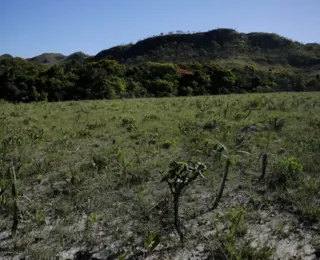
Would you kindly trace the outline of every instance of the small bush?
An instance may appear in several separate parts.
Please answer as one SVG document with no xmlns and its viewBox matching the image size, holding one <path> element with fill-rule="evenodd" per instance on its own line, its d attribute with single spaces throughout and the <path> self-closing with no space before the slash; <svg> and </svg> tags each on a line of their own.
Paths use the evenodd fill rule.
<svg viewBox="0 0 320 260">
<path fill-rule="evenodd" d="M 268 123 L 268 127 L 266 127 L 270 130 L 277 131 L 281 131 L 285 124 L 285 119 L 280 119 L 277 117 L 271 117 L 273 118 L 269 118 Z"/>
<path fill-rule="evenodd" d="M 173 147 L 174 142 L 169 140 L 164 141 L 161 145 L 161 148 L 165 149 L 169 149 L 172 145 Z"/>
<path fill-rule="evenodd" d="M 275 186 L 284 188 L 284 187 L 293 185 L 300 180 L 301 180 L 303 167 L 297 160 L 294 156 L 289 156 L 277 162 L 273 165 L 273 172 L 271 177 L 270 184 L 271 186 L 275 187 Z"/>
<path fill-rule="evenodd" d="M 136 122 L 134 118 L 132 117 L 123 117 L 121 122 L 121 126 L 127 129 L 127 131 L 131 132 L 132 131 L 136 129 L 137 127 L 135 123 Z"/>
<path fill-rule="evenodd" d="M 215 130 L 218 126 L 218 121 L 216 120 L 210 120 L 206 122 L 205 122 L 203 126 L 203 129 L 207 131 L 211 131 Z"/>
<path fill-rule="evenodd" d="M 184 244 L 184 235 L 181 229 L 181 226 L 179 212 L 179 202 L 182 191 L 186 189 L 191 183 L 199 177 L 204 175 L 202 174 L 207 172 L 207 168 L 204 164 L 199 162 L 196 163 L 191 161 L 188 165 L 186 162 L 179 162 L 173 161 L 170 165 L 169 171 L 166 173 L 162 179 L 162 183 L 164 180 L 169 186 L 172 196 L 173 194 L 174 210 L 174 225 L 179 236 L 182 247 Z"/>
</svg>

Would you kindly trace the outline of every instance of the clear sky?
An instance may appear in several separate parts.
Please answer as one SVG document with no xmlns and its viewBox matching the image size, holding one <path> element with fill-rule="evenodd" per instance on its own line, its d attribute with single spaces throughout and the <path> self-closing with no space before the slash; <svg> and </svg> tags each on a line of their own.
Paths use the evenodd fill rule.
<svg viewBox="0 0 320 260">
<path fill-rule="evenodd" d="M 0 0 L 0 31 L 1 35 L 0 44 L 0 54 L 8 53 L 12 55 L 26 58 L 35 56 L 45 52 L 56 52 L 68 55 L 77 51 L 82 51 L 88 54 L 93 55 L 104 49 L 118 45 L 136 41 L 153 35 L 177 30 L 190 31 L 205 31 L 218 28 L 232 28 L 242 32 L 273 32 L 304 43 L 311 42 L 320 42 L 320 0 Z"/>
</svg>

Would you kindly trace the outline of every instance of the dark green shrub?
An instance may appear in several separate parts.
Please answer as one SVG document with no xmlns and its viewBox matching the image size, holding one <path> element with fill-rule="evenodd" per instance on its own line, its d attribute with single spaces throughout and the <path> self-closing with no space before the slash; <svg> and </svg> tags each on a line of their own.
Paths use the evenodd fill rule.
<svg viewBox="0 0 320 260">
<path fill-rule="evenodd" d="M 136 129 L 137 127 L 135 123 L 136 122 L 134 118 L 132 117 L 123 117 L 121 121 L 121 126 L 127 129 L 127 131 L 131 132 L 132 131 Z"/>
<path fill-rule="evenodd" d="M 294 156 L 289 156 L 275 163 L 273 166 L 271 177 L 269 184 L 270 186 L 275 187 L 285 188 L 286 187 L 295 186 L 296 183 L 302 180 L 303 176 L 302 174 L 303 168 L 303 167 L 297 160 Z"/>
</svg>

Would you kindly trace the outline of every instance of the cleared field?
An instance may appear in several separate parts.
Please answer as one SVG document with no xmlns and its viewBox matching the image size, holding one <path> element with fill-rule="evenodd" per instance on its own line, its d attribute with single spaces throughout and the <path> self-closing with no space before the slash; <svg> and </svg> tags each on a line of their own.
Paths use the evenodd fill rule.
<svg viewBox="0 0 320 260">
<path fill-rule="evenodd" d="M 121 259 L 171 259 L 177 257 L 199 259 L 290 259 L 295 255 L 304 259 L 314 259 L 320 252 L 319 222 L 320 218 L 320 160 L 320 93 L 279 93 L 275 94 L 261 94 L 171 98 L 19 104 L 0 103 L 0 211 L 0 258 L 5 259 L 23 253 L 34 259 L 44 259 L 58 255 L 63 259 L 105 259 L 110 256 Z M 172 195 L 166 182 L 160 182 L 172 161 L 200 162 L 206 165 L 207 173 L 189 186 L 181 196 L 180 205 L 180 216 L 182 229 L 185 236 L 185 247 L 181 248 L 173 223 Z M 15 169 L 19 220 L 16 237 L 11 237 L 13 210 L 12 181 L 9 173 Z M 226 160 L 230 160 L 231 166 L 221 201 L 216 210 L 211 210 L 225 169 Z M 261 179 L 263 160 L 266 167 L 265 177 Z M 86 254 L 87 258 L 79 257 Z"/>
</svg>

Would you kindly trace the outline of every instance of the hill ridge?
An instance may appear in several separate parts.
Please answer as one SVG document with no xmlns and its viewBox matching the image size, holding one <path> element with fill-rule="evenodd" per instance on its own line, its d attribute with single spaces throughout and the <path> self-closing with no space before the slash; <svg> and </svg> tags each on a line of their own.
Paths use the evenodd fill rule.
<svg viewBox="0 0 320 260">
<path fill-rule="evenodd" d="M 133 64 L 147 61 L 180 63 L 183 62 L 204 62 L 212 60 L 218 63 L 244 63 L 249 65 L 258 64 L 262 66 L 288 66 L 296 68 L 303 68 L 315 66 L 320 66 L 320 44 L 316 43 L 308 43 L 304 44 L 290 39 L 275 33 L 261 32 L 241 33 L 233 29 L 223 28 L 219 28 L 205 32 L 187 33 L 179 31 L 175 33 L 163 34 L 157 35 L 140 40 L 133 44 L 118 45 L 113 47 L 102 50 L 93 56 L 88 55 L 80 51 L 68 55 L 64 55 L 60 53 L 44 53 L 26 60 L 40 64 L 62 64 L 72 60 L 78 60 L 99 61 L 107 59 L 115 60 L 123 64 Z"/>
<path fill-rule="evenodd" d="M 233 29 L 216 29 L 205 32 L 193 33 L 177 33 L 153 36 L 129 45 L 117 46 L 107 49 L 101 51 L 91 59 L 97 61 L 104 59 L 113 59 L 123 63 L 134 63 L 142 61 L 171 62 L 200 61 L 226 59 L 239 59 L 239 56 L 246 56 L 251 60 L 258 63 L 262 61 L 268 64 L 282 64 L 287 63 L 291 66 L 296 67 L 302 67 L 310 65 L 320 65 L 320 45 L 315 43 L 311 44 L 303 44 L 289 39 L 274 33 L 255 32 L 249 33 L 240 33 Z"/>
</svg>

